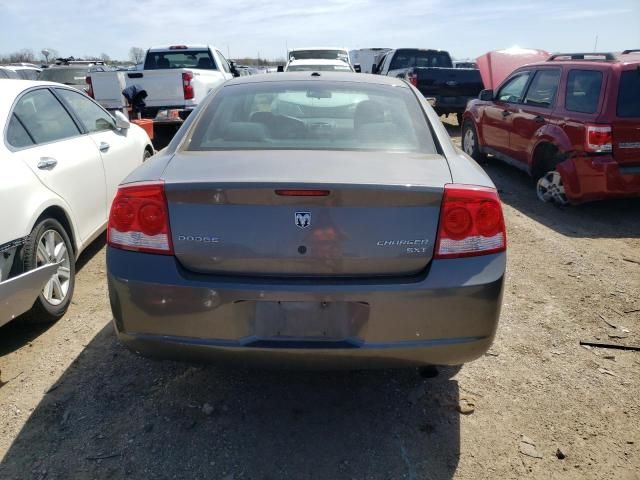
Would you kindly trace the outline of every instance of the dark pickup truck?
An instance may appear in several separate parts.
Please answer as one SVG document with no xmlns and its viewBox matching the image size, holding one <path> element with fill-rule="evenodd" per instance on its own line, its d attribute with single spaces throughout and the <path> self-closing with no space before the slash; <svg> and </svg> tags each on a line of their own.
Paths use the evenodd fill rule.
<svg viewBox="0 0 640 480">
<path fill-rule="evenodd" d="M 429 99 L 439 115 L 455 113 L 459 123 L 469 100 L 477 98 L 484 86 L 478 69 L 455 68 L 448 52 L 440 50 L 408 48 L 391 50 L 381 57 L 376 65 L 372 69 L 372 73 L 403 78 L 419 89 L 424 96 Z"/>
</svg>

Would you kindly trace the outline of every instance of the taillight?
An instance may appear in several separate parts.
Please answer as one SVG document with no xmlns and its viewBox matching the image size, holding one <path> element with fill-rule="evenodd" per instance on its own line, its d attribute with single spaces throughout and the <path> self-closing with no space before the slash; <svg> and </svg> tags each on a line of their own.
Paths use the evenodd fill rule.
<svg viewBox="0 0 640 480">
<path fill-rule="evenodd" d="M 194 98 L 194 90 L 192 85 L 190 84 L 193 79 L 193 72 L 182 72 L 183 87 L 184 99 L 189 100 Z"/>
<path fill-rule="evenodd" d="M 435 258 L 452 258 L 481 255 L 499 252 L 506 250 L 506 232 L 502 209 L 496 190 L 491 188 L 467 185 L 447 184 L 444 191 L 441 209 L 435 253 Z"/>
<path fill-rule="evenodd" d="M 586 125 L 586 139 L 585 148 L 587 151 L 600 153 L 603 152 L 612 152 L 612 130 L 611 126 L 591 125 Z"/>
<path fill-rule="evenodd" d="M 109 217 L 107 241 L 110 246 L 127 250 L 173 255 L 167 203 L 163 183 L 141 183 L 121 186 L 118 190 L 112 204 Z"/>
<path fill-rule="evenodd" d="M 416 72 L 414 71 L 408 71 L 406 75 L 406 80 L 412 85 L 416 87 L 417 87 L 418 81 L 418 77 Z"/>
<path fill-rule="evenodd" d="M 88 86 L 87 90 L 87 94 L 92 98 L 95 98 L 92 86 L 92 80 L 90 76 L 86 76 L 85 81 Z"/>
</svg>

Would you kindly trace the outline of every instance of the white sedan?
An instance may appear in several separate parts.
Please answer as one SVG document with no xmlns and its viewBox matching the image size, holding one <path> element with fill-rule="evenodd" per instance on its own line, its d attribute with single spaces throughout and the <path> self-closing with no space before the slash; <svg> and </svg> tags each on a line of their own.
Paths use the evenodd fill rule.
<svg viewBox="0 0 640 480">
<path fill-rule="evenodd" d="M 57 83 L 16 80 L 2 80 L 0 98 L 0 130 L 3 136 L 0 146 L 0 281 L 0 326 L 30 309 L 32 321 L 54 321 L 63 315 L 70 304 L 75 282 L 75 261 L 84 248 L 104 231 L 110 206 L 118 185 L 130 172 L 154 153 L 151 141 L 144 130 L 132 124 L 119 111 L 114 117 L 87 96 L 73 89 Z"/>
</svg>

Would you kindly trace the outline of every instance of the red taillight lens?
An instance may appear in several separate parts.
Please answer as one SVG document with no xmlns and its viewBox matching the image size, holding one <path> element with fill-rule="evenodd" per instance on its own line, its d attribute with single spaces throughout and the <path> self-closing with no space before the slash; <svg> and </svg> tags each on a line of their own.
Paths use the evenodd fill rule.
<svg viewBox="0 0 640 480">
<path fill-rule="evenodd" d="M 586 150 L 593 152 L 612 152 L 612 130 L 611 126 L 591 125 L 587 125 L 586 130 L 586 142 L 585 146 Z"/>
<path fill-rule="evenodd" d="M 189 100 L 194 98 L 194 89 L 190 82 L 193 80 L 193 72 L 182 72 L 183 87 L 184 99 Z"/>
<path fill-rule="evenodd" d="M 502 210 L 496 190 L 490 188 L 465 185 L 447 184 L 445 188 L 442 203 L 435 254 L 435 258 L 454 258 L 500 252 L 506 250 L 506 232 Z"/>
<path fill-rule="evenodd" d="M 85 81 L 88 86 L 87 90 L 87 94 L 92 98 L 95 98 L 92 86 L 92 80 L 90 76 L 86 76 L 85 79 Z"/>
<path fill-rule="evenodd" d="M 108 244 L 113 247 L 129 250 L 153 253 L 173 254 L 167 204 L 163 183 L 145 183 L 128 185 L 120 187 L 113 201 L 108 222 Z"/>
<path fill-rule="evenodd" d="M 418 77 L 416 72 L 410 71 L 406 74 L 406 78 L 409 83 L 414 86 L 417 87 L 418 81 Z"/>
</svg>

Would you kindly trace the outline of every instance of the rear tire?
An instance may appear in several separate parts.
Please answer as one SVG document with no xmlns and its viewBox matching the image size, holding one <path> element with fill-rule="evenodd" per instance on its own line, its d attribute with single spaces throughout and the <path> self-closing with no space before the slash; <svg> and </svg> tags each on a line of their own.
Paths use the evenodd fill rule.
<svg viewBox="0 0 640 480">
<path fill-rule="evenodd" d="M 546 203 L 552 203 L 561 206 L 565 206 L 569 204 L 565 191 L 561 175 L 557 170 L 557 165 L 562 161 L 558 156 L 558 151 L 556 147 L 549 144 L 539 146 L 535 153 L 534 160 L 533 176 L 536 183 L 536 193 L 539 200 Z"/>
<path fill-rule="evenodd" d="M 64 228 L 56 219 L 46 218 L 36 225 L 29 236 L 24 248 L 24 270 L 28 271 L 51 262 L 60 263 L 60 266 L 43 288 L 30 311 L 24 317 L 24 321 L 30 323 L 51 323 L 62 317 L 70 305 L 75 285 L 75 256 L 70 239 Z"/>
<path fill-rule="evenodd" d="M 486 155 L 481 152 L 479 147 L 478 140 L 477 131 L 472 121 L 468 119 L 464 121 L 462 129 L 462 150 L 474 159 L 479 162 L 486 160 Z"/>
<path fill-rule="evenodd" d="M 561 175 L 556 169 L 549 171 L 539 178 L 536 183 L 536 192 L 539 199 L 546 203 L 552 203 L 561 206 L 567 206 L 569 203 L 565 191 Z"/>
</svg>

